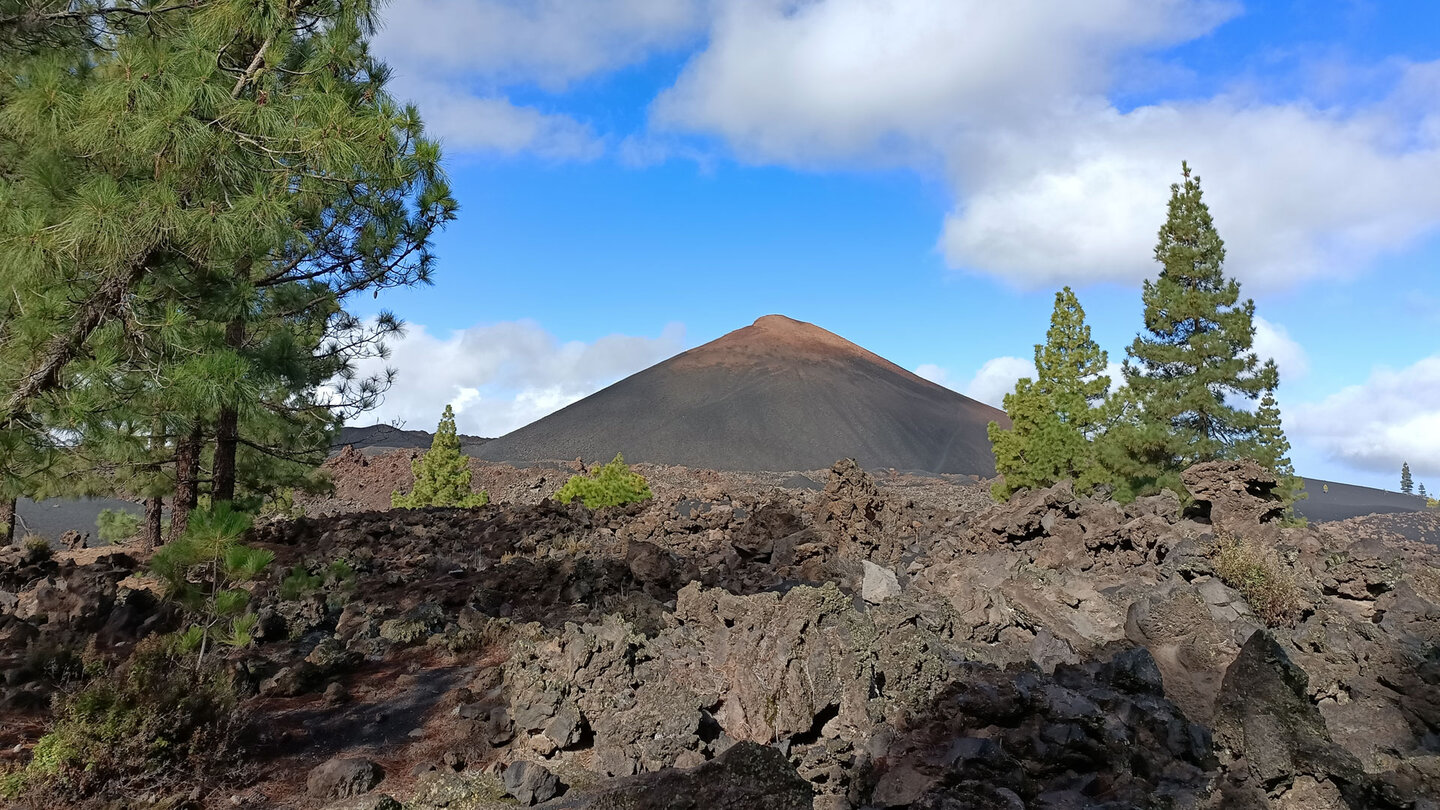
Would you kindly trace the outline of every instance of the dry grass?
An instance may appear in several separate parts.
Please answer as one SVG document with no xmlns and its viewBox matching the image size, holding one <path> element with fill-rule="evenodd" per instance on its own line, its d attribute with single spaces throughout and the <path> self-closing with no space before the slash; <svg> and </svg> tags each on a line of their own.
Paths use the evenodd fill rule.
<svg viewBox="0 0 1440 810">
<path fill-rule="evenodd" d="M 1219 538 L 1210 552 L 1216 573 L 1223 582 L 1241 593 L 1246 599 L 1255 615 L 1271 627 L 1293 624 L 1300 615 L 1304 606 L 1302 595 L 1288 567 L 1273 549 L 1229 535 Z"/>
</svg>

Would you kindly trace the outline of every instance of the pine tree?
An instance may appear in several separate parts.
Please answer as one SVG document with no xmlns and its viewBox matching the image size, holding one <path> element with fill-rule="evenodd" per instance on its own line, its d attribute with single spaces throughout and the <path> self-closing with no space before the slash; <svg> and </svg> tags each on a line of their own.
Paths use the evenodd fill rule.
<svg viewBox="0 0 1440 810">
<path fill-rule="evenodd" d="M 450 507 L 478 507 L 488 504 L 488 493 L 471 491 L 472 477 L 467 458 L 461 453 L 454 420 L 453 407 L 447 405 L 433 438 L 430 450 L 411 464 L 415 482 L 410 495 L 402 495 L 398 490 L 392 493 L 392 506 L 397 508 Z"/>
<path fill-rule="evenodd" d="M 1423 482 L 1418 486 L 1418 495 L 1422 498 L 1428 498 L 1428 494 L 1425 486 Z"/>
<path fill-rule="evenodd" d="M 1234 401 L 1255 398 L 1279 385 L 1273 362 L 1262 366 L 1253 351 L 1254 302 L 1240 299 L 1240 284 L 1224 275 L 1225 248 L 1202 196 L 1200 180 L 1182 163 L 1183 184 L 1172 184 L 1167 219 L 1161 228 L 1154 254 L 1162 268 L 1157 279 L 1143 283 L 1145 331 L 1132 342 L 1125 365 L 1124 413 L 1129 424 L 1112 433 L 1110 460 L 1117 462 L 1133 495 L 1166 487 L 1181 490 L 1178 472 L 1198 462 L 1237 456 L 1255 445 L 1260 418 Z"/>
<path fill-rule="evenodd" d="M 328 429 L 372 402 L 389 377 L 356 379 L 351 364 L 400 328 L 391 316 L 361 322 L 344 310 L 356 294 L 429 281 L 429 236 L 455 214 L 434 143 L 426 139 L 416 110 L 398 105 L 384 92 L 388 71 L 367 50 L 376 22 L 373 0 L 199 0 L 183 3 L 0 0 L 0 308 L 0 484 L 32 490 L 57 453 L 74 454 L 79 443 L 96 468 L 128 479 L 152 499 L 173 490 L 193 505 L 200 477 L 209 478 L 214 499 L 225 502 L 287 462 L 310 468 L 323 456 Z"/>
<path fill-rule="evenodd" d="M 1289 458 L 1290 445 L 1282 427 L 1280 412 L 1272 391 L 1266 390 L 1256 413 L 1258 423 L 1255 440 L 1247 454 L 1275 474 L 1278 484 L 1276 492 L 1285 503 L 1289 504 L 1304 497 L 1303 482 L 1294 472 L 1293 466 Z"/>
<path fill-rule="evenodd" d="M 578 497 L 589 508 L 594 509 L 640 502 L 650 499 L 653 495 L 645 478 L 631 469 L 624 460 L 622 454 L 618 453 L 611 462 L 602 466 L 592 475 L 577 474 L 569 479 L 556 493 L 555 499 L 562 503 L 569 503 Z"/>
<path fill-rule="evenodd" d="M 1413 480 L 1410 468 L 1407 462 L 1402 462 L 1402 467 L 1400 481 L 1400 491 L 1404 494 L 1413 494 Z"/>
<path fill-rule="evenodd" d="M 1008 430 L 993 422 L 987 428 L 1001 478 L 993 487 L 995 497 L 1006 500 L 1016 489 L 1047 487 L 1061 480 L 1073 480 L 1083 491 L 1102 481 L 1104 473 L 1097 461 L 1093 440 L 1102 433 L 1106 421 L 1104 403 L 1111 382 L 1104 373 L 1109 357 L 1093 340 L 1083 310 L 1072 290 L 1067 286 L 1057 294 L 1045 343 L 1034 346 L 1035 377 L 1018 380 L 1015 391 L 1005 396 L 1004 407 L 1012 423 Z"/>
</svg>

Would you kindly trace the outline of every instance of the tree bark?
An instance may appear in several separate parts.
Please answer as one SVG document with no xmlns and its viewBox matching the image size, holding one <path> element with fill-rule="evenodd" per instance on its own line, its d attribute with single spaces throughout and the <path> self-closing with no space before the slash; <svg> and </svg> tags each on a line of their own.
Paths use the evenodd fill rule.
<svg viewBox="0 0 1440 810">
<path fill-rule="evenodd" d="M 176 443 L 176 487 L 171 506 L 171 525 L 167 538 L 167 542 L 172 542 L 182 535 L 188 526 L 188 518 L 191 510 L 195 509 L 198 503 L 198 482 L 200 463 L 200 452 L 203 439 L 201 428 L 197 425 L 189 434 Z"/>
<path fill-rule="evenodd" d="M 217 423 L 216 442 L 213 466 L 212 500 L 217 505 L 222 502 L 233 502 L 236 488 L 236 458 L 239 434 L 238 427 L 238 404 L 230 403 L 221 407 Z M 227 324 L 225 336 L 226 345 L 235 349 L 243 348 L 245 321 L 241 318 L 235 318 Z"/>
<path fill-rule="evenodd" d="M 16 519 L 16 509 L 17 499 L 13 498 L 0 499 L 0 546 L 7 546 L 13 544 Z"/>
<path fill-rule="evenodd" d="M 163 500 L 162 496 L 153 496 L 145 500 L 145 521 L 142 532 L 143 551 L 148 552 L 153 551 L 159 543 L 161 538 Z"/>
</svg>

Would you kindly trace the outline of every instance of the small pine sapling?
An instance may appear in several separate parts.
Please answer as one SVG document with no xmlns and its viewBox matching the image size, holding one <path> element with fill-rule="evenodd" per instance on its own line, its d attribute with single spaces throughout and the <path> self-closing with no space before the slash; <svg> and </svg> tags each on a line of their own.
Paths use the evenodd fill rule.
<svg viewBox="0 0 1440 810">
<path fill-rule="evenodd" d="M 239 542 L 252 525 L 250 516 L 233 510 L 228 503 L 221 503 L 210 509 L 198 510 L 191 515 L 185 534 L 160 549 L 151 561 L 151 571 L 165 584 L 165 597 L 182 606 L 192 624 L 177 639 L 183 652 L 198 651 L 197 668 L 202 665 L 208 648 L 213 641 L 237 648 L 247 646 L 253 638 L 256 617 L 247 611 L 251 594 L 243 585 L 259 579 L 274 558 L 273 552 L 244 545 Z"/>
<path fill-rule="evenodd" d="M 650 499 L 653 495 L 645 478 L 641 475 L 632 471 L 625 462 L 621 454 L 617 454 L 613 461 L 599 468 L 593 476 L 579 475 L 572 476 L 556 494 L 556 500 L 566 504 L 579 497 L 586 507 L 593 509 L 639 502 Z"/>
<path fill-rule="evenodd" d="M 467 508 L 485 506 L 489 501 L 487 492 L 472 492 L 468 460 L 460 451 L 452 407 L 447 405 L 437 428 L 430 450 L 411 464 L 416 484 L 408 495 L 403 495 L 397 490 L 392 493 L 392 508 L 457 507 Z"/>
</svg>

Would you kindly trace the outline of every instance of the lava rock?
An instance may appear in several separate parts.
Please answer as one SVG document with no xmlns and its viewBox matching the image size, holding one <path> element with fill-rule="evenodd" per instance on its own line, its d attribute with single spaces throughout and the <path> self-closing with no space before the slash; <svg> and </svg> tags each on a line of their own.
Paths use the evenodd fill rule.
<svg viewBox="0 0 1440 810">
<path fill-rule="evenodd" d="M 559 793 L 561 786 L 558 778 L 546 768 L 533 762 L 521 761 L 512 764 L 506 768 L 503 778 L 506 795 L 513 797 L 522 804 L 528 806 L 549 800 Z"/>
<path fill-rule="evenodd" d="M 313 798 L 347 798 L 367 793 L 384 779 L 384 772 L 376 763 L 364 758 L 334 758 L 311 770 L 307 778 L 307 792 Z"/>
</svg>

